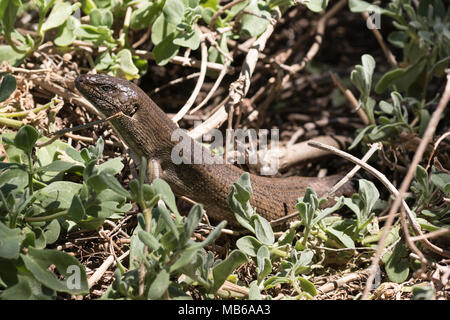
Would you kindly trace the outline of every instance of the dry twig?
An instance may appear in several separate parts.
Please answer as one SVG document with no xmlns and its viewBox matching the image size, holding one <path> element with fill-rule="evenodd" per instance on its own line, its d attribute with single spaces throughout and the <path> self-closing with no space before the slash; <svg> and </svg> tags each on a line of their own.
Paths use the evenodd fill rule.
<svg viewBox="0 0 450 320">
<path fill-rule="evenodd" d="M 194 103 L 200 91 L 204 81 L 206 73 L 207 67 L 206 68 L 207 62 L 207 47 L 204 38 L 201 42 L 201 64 L 200 75 L 198 79 L 197 83 L 191 95 L 186 103 L 172 119 L 173 122 L 177 123 L 190 109 Z"/>
<path fill-rule="evenodd" d="M 373 257 L 369 275 L 362 299 L 367 299 L 374 279 L 376 267 L 379 263 L 381 251 L 382 250 L 390 228 L 394 219 L 394 215 L 397 211 L 401 203 L 404 202 L 403 198 L 414 176 L 417 166 L 422 158 L 424 152 L 428 144 L 431 140 L 435 131 L 441 115 L 448 104 L 450 97 L 450 71 L 447 69 L 447 81 L 445 89 L 437 108 L 433 113 L 427 127 L 420 144 L 417 149 L 407 173 L 401 185 L 395 200 L 390 209 L 383 233 L 379 242 L 376 253 Z M 431 243 L 427 239 L 423 239 L 422 243 L 426 244 L 428 248 L 443 256 L 450 257 L 450 252 L 437 247 Z M 421 235 L 420 227 L 417 231 L 416 228 L 413 224 L 414 231 Z"/>
</svg>

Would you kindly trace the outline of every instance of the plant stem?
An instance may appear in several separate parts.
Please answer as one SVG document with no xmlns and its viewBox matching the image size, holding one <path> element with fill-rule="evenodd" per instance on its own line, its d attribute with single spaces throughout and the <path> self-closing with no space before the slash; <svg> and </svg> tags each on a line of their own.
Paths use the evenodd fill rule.
<svg viewBox="0 0 450 320">
<path fill-rule="evenodd" d="M 6 118 L 6 117 L 0 115 L 0 124 L 10 127 L 17 128 L 23 127 L 22 126 L 25 124 L 21 121 L 15 120 Z"/>
<path fill-rule="evenodd" d="M 27 222 L 39 222 L 52 220 L 66 215 L 68 214 L 68 211 L 66 210 L 60 212 L 46 216 L 36 217 L 27 217 L 23 219 Z"/>
<path fill-rule="evenodd" d="M 46 109 L 53 106 L 54 105 L 54 101 L 52 101 L 44 105 L 37 107 L 33 109 L 19 112 L 7 113 L 0 113 L 0 117 L 11 118 L 20 117 L 24 117 L 30 114 L 30 112 L 36 113 Z M 23 125 L 22 122 L 18 121 L 19 122 Z"/>
<path fill-rule="evenodd" d="M 28 173 L 28 186 L 30 191 L 30 195 L 32 195 L 34 191 L 33 182 L 33 161 L 31 153 L 29 153 L 27 154 L 29 165 L 29 167 L 27 171 Z"/>
<path fill-rule="evenodd" d="M 280 256 L 284 258 L 289 258 L 289 254 L 286 252 L 276 248 L 270 248 L 269 250 L 271 254 L 276 254 L 274 255 Z"/>
</svg>

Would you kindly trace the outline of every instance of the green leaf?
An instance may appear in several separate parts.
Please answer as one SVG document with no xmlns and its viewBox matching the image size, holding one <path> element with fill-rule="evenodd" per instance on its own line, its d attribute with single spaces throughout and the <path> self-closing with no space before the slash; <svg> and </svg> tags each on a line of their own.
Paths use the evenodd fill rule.
<svg viewBox="0 0 450 320">
<path fill-rule="evenodd" d="M 295 227 L 290 227 L 290 229 L 283 233 L 283 235 L 279 238 L 277 242 L 279 246 L 282 246 L 286 244 L 292 244 L 296 234 L 296 231 Z"/>
<path fill-rule="evenodd" d="M 97 7 L 94 1 L 95 0 L 81 0 L 82 5 L 81 8 L 82 10 L 85 14 L 89 14 L 91 10 L 92 10 Z"/>
<path fill-rule="evenodd" d="M 354 140 L 352 144 L 349 146 L 349 150 L 351 150 L 357 146 L 362 140 L 366 135 L 368 131 L 374 128 L 376 126 L 374 125 L 369 125 L 359 132 L 357 136 Z"/>
<path fill-rule="evenodd" d="M 48 244 L 52 244 L 58 240 L 60 234 L 61 228 L 59 221 L 56 219 L 50 222 L 44 229 L 44 233 L 47 245 Z"/>
<path fill-rule="evenodd" d="M 349 0 L 348 4 L 351 12 L 366 12 L 370 10 L 371 9 L 377 8 L 380 9 L 379 7 L 371 3 L 365 1 L 359 0 Z"/>
<path fill-rule="evenodd" d="M 243 173 L 235 184 L 235 186 L 238 190 L 236 197 L 237 200 L 242 203 L 249 201 L 252 193 L 252 189 L 250 179 L 250 174 L 247 172 Z"/>
<path fill-rule="evenodd" d="M 337 230 L 331 227 L 328 227 L 326 231 L 328 233 L 332 235 L 336 238 L 347 248 L 355 248 L 355 246 L 354 242 L 351 237 L 342 231 Z"/>
<path fill-rule="evenodd" d="M 191 209 L 184 225 L 184 241 L 188 241 L 190 237 L 195 230 L 201 220 L 202 216 L 202 205 L 198 204 L 195 204 Z"/>
<path fill-rule="evenodd" d="M 316 296 L 317 294 L 316 288 L 315 287 L 313 283 L 306 279 L 300 276 L 301 277 L 297 277 L 297 281 L 298 280 L 303 291 L 304 291 L 308 293 L 313 296 Z"/>
<path fill-rule="evenodd" d="M 257 253 L 257 266 L 258 278 L 257 280 L 258 284 L 271 272 L 272 268 L 272 264 L 270 258 L 270 253 L 268 247 L 264 245 L 259 248 L 259 249 Z"/>
<path fill-rule="evenodd" d="M 394 107 L 389 103 L 385 101 L 381 101 L 379 104 L 380 109 L 385 113 L 389 115 L 392 115 L 394 110 Z"/>
<path fill-rule="evenodd" d="M 424 108 L 420 110 L 420 117 L 419 132 L 419 136 L 422 137 L 425 132 L 430 120 L 430 114 L 428 110 Z"/>
<path fill-rule="evenodd" d="M 364 203 L 365 204 L 365 208 L 367 215 L 371 211 L 380 196 L 379 192 L 376 187 L 374 183 L 370 181 L 364 179 L 360 179 L 359 182 L 359 193 L 361 197 L 361 199 Z"/>
<path fill-rule="evenodd" d="M 173 33 L 159 43 L 154 47 L 152 52 L 155 58 L 155 62 L 160 66 L 164 66 L 165 65 L 177 54 L 179 50 L 179 46 L 173 43 L 173 41 L 175 38 L 175 34 Z"/>
<path fill-rule="evenodd" d="M 391 32 L 388 37 L 388 41 L 396 47 L 400 48 L 404 48 L 409 38 L 409 34 L 403 31 L 393 31 L 395 32 Z"/>
<path fill-rule="evenodd" d="M 155 3 L 150 2 L 146 3 L 135 11 L 133 13 L 131 17 L 130 24 L 130 28 L 134 30 L 140 30 L 148 27 L 153 24 L 156 19 L 161 13 L 161 9 L 159 5 Z"/>
<path fill-rule="evenodd" d="M 14 28 L 15 20 L 16 22 L 16 17 L 18 10 L 21 5 L 21 1 L 7 1 L 3 0 L 1 6 L 0 4 L 1 12 L 1 16 L 2 14 L 1 20 L 4 31 L 5 34 L 9 37 Z"/>
<path fill-rule="evenodd" d="M 377 83 L 375 87 L 375 92 L 379 94 L 381 94 L 387 90 L 396 80 L 403 76 L 405 72 L 404 70 L 400 68 L 396 68 L 385 73 L 380 79 Z"/>
<path fill-rule="evenodd" d="M 41 228 L 32 228 L 34 229 L 30 232 L 33 233 L 34 238 L 34 242 L 33 247 L 37 249 L 43 249 L 45 248 L 47 243 L 46 239 L 45 234 Z"/>
<path fill-rule="evenodd" d="M 114 214 L 114 213 L 118 213 L 117 217 L 124 217 L 119 213 L 124 213 L 128 211 L 132 208 L 132 205 L 129 203 L 122 205 L 116 201 L 100 201 L 99 204 L 97 200 L 87 204 L 86 209 L 86 214 L 97 218 L 104 219 L 108 218 Z"/>
<path fill-rule="evenodd" d="M 213 269 L 213 277 L 214 281 L 213 292 L 216 292 L 222 285 L 230 274 L 239 266 L 244 263 L 249 262 L 245 254 L 238 250 L 233 250 L 227 258 L 223 261 L 216 265 Z"/>
<path fill-rule="evenodd" d="M 371 55 L 365 54 L 362 57 L 362 65 L 364 69 L 364 80 L 369 89 L 367 90 L 370 91 L 370 87 L 372 82 L 372 77 L 374 69 L 375 69 L 376 63 L 374 59 Z"/>
<path fill-rule="evenodd" d="M 120 157 L 119 157 L 112 159 L 105 162 L 97 166 L 98 171 L 99 173 L 104 171 L 105 173 L 113 175 L 117 174 L 121 172 L 124 166 Z"/>
<path fill-rule="evenodd" d="M 367 54 L 364 54 L 361 59 L 362 61 L 362 65 L 357 65 L 351 73 L 351 79 L 352 83 L 356 86 L 361 93 L 360 101 L 365 102 L 370 94 L 371 87 L 372 83 L 372 78 L 373 72 L 375 68 L 376 63 L 372 56 Z"/>
<path fill-rule="evenodd" d="M 100 42 L 107 46 L 116 45 L 116 41 L 113 37 L 113 30 L 104 26 L 94 26 L 82 24 L 80 27 L 74 30 L 75 35 L 81 39 L 86 40 Z"/>
<path fill-rule="evenodd" d="M 216 10 L 217 10 L 219 5 L 219 1 L 217 0 L 202 0 L 201 2 L 200 0 L 200 5 L 204 8 L 210 8 Z"/>
<path fill-rule="evenodd" d="M 138 223 L 138 224 L 132 234 L 130 242 L 130 255 L 129 259 L 130 269 L 135 269 L 139 268 L 140 265 L 144 255 L 143 256 L 145 245 L 142 241 L 139 236 L 139 232 L 142 232 L 143 230 L 140 223 Z M 139 212 L 137 219 L 138 217 L 138 221 L 142 221 L 143 219 L 143 215 Z"/>
<path fill-rule="evenodd" d="M 200 32 L 196 29 L 191 30 L 193 31 L 188 32 L 184 32 L 178 35 L 173 41 L 174 44 L 177 45 L 190 48 L 193 50 L 197 50 L 199 48 L 201 40 L 200 36 Z"/>
<path fill-rule="evenodd" d="M 419 165 L 416 167 L 415 178 L 424 188 L 428 188 L 428 174 L 426 170 L 421 166 Z"/>
<path fill-rule="evenodd" d="M 2 19 L 7 6 L 8 5 L 10 1 L 6 0 L 0 0 L 0 20 Z"/>
<path fill-rule="evenodd" d="M 404 70 L 404 74 L 399 77 L 392 82 L 392 85 L 396 85 L 399 92 L 406 92 L 409 88 L 417 79 L 420 75 L 424 69 L 427 63 L 427 57 L 423 55 L 417 62 L 405 69 Z"/>
<path fill-rule="evenodd" d="M 119 60 L 120 65 L 120 69 L 126 74 L 128 80 L 130 80 L 134 78 L 138 78 L 139 69 L 134 65 L 131 52 L 129 49 L 123 49 L 118 53 L 117 57 Z"/>
<path fill-rule="evenodd" d="M 153 300 L 158 299 L 164 294 L 168 287 L 170 282 L 170 274 L 164 269 L 163 268 L 157 275 L 155 279 L 150 286 L 148 293 L 148 298 Z"/>
<path fill-rule="evenodd" d="M 258 282 L 257 281 L 253 281 L 250 283 L 249 290 L 249 300 L 262 300 L 262 298 L 258 284 Z"/>
<path fill-rule="evenodd" d="M 56 140 L 50 144 L 43 147 L 37 148 L 35 151 L 36 156 L 39 160 L 39 165 L 44 166 L 51 164 L 53 162 L 58 161 L 58 158 L 64 153 L 70 156 L 70 152 L 77 154 L 80 158 L 79 152 L 72 147 L 66 143 L 60 140 Z M 48 138 L 43 137 L 38 140 L 38 142 L 43 142 L 48 141 Z M 79 162 L 83 163 L 82 158 Z M 68 162 L 73 162 L 72 160 Z M 73 159 L 77 161 L 79 160 Z"/>
<path fill-rule="evenodd" d="M 61 209 L 67 209 L 71 206 L 72 200 L 75 194 L 77 194 L 82 187 L 82 185 L 80 184 L 67 181 L 56 181 L 45 187 L 35 192 L 34 195 L 36 198 L 44 208 L 56 206 Z"/>
<path fill-rule="evenodd" d="M 116 59 L 112 57 L 109 51 L 105 51 L 105 52 L 98 56 L 95 62 L 95 68 L 100 71 L 107 70 L 112 66 L 116 64 Z"/>
<path fill-rule="evenodd" d="M 61 160 L 57 160 L 45 166 L 39 167 L 36 170 L 36 172 L 63 172 L 68 170 L 75 166 L 77 166 L 78 165 L 72 162 L 68 162 Z"/>
<path fill-rule="evenodd" d="M 11 66 L 17 66 L 21 64 L 26 56 L 26 54 L 24 53 L 19 53 L 14 50 L 11 46 L 7 45 L 0 45 L 0 61 L 4 61 L 8 62 Z"/>
<path fill-rule="evenodd" d="M 18 259 L 20 251 L 20 246 L 24 237 L 21 232 L 19 228 L 13 229 L 8 228 L 4 223 L 0 221 L 0 258 L 11 259 Z"/>
<path fill-rule="evenodd" d="M 0 300 L 55 300 L 56 296 L 55 291 L 49 289 L 45 287 L 30 274 L 23 275 L 19 274 L 17 276 L 18 282 L 14 285 L 6 288 L 0 295 Z"/>
<path fill-rule="evenodd" d="M 28 175 L 26 171 L 22 169 L 11 169 L 0 174 L 0 191 L 5 195 L 10 194 L 13 190 L 18 191 L 22 191 L 28 184 Z"/>
<path fill-rule="evenodd" d="M 46 249 L 40 250 L 29 246 L 27 255 L 21 254 L 22 259 L 26 267 L 33 275 L 37 280 L 47 287 L 59 292 L 65 292 L 71 294 L 86 294 L 89 292 L 86 274 L 83 266 L 78 261 L 76 258 L 66 253 L 56 250 Z M 64 277 L 64 280 L 59 280 L 57 276 L 48 269 L 52 264 L 60 275 Z"/>
<path fill-rule="evenodd" d="M 336 200 L 336 204 L 331 207 L 326 208 L 322 210 L 321 211 L 318 215 L 314 217 L 312 221 L 312 225 L 315 225 L 322 220 L 332 213 L 333 213 L 341 208 L 344 203 L 344 197 L 338 197 L 340 198 L 335 198 Z"/>
<path fill-rule="evenodd" d="M 214 15 L 216 11 L 208 7 L 202 10 L 202 18 L 205 22 L 205 23 L 209 25 L 211 22 L 212 18 Z M 216 21 L 216 26 L 219 25 L 220 20 L 220 16 Z"/>
<path fill-rule="evenodd" d="M 0 103 L 6 100 L 15 90 L 17 86 L 17 82 L 15 77 L 9 74 L 5 74 L 0 85 Z M 0 74 L 0 79 L 2 75 L 3 74 Z"/>
<path fill-rule="evenodd" d="M 257 253 L 262 244 L 259 240 L 252 236 L 245 236 L 237 240 L 236 245 L 240 250 L 250 256 L 255 257 L 257 256 Z"/>
<path fill-rule="evenodd" d="M 413 300 L 433 300 L 434 297 L 436 292 L 433 286 L 429 285 L 423 285 L 419 284 L 419 285 L 414 286 L 412 291 L 413 295 Z"/>
<path fill-rule="evenodd" d="M 177 27 L 173 24 L 168 22 L 164 17 L 164 15 L 160 15 L 153 24 L 152 29 L 151 37 L 152 43 L 156 46 L 162 42 L 163 40 L 167 38 L 172 34 L 177 32 Z"/>
<path fill-rule="evenodd" d="M 30 125 L 26 125 L 22 127 L 21 127 L 17 133 L 14 139 L 14 145 L 18 148 L 22 150 L 27 154 L 31 154 L 33 148 L 36 142 L 39 137 L 39 135 L 38 131 L 31 126 Z"/>
<path fill-rule="evenodd" d="M 95 26 L 102 26 L 111 27 L 113 23 L 113 15 L 109 9 L 100 9 L 94 8 L 96 9 L 91 10 L 89 14 L 91 24 Z"/>
<path fill-rule="evenodd" d="M 409 263 L 408 252 L 406 247 L 403 242 L 398 242 L 391 253 L 386 254 L 382 259 L 385 264 L 385 269 L 390 281 L 397 283 L 403 283 L 408 278 L 409 272 Z"/>
<path fill-rule="evenodd" d="M 166 20 L 170 23 L 177 25 L 182 22 L 182 21 L 184 17 L 185 6 L 184 1 L 180 0 L 166 0 L 166 1 L 163 8 L 163 13 Z"/>
<path fill-rule="evenodd" d="M 130 196 L 129 192 L 121 186 L 121 185 L 114 176 L 108 174 L 103 171 L 100 174 L 89 177 L 87 181 L 88 186 L 90 187 L 98 193 L 108 188 L 120 195 L 129 198 Z"/>
<path fill-rule="evenodd" d="M 168 183 L 167 182 L 163 180 L 158 178 L 159 179 L 156 179 L 152 182 L 151 187 L 154 191 L 154 195 L 159 195 L 164 202 L 170 210 L 174 213 L 179 216 L 179 212 L 176 205 L 176 200 L 174 195 Z"/>
<path fill-rule="evenodd" d="M 448 196 L 450 196 L 450 175 L 443 172 L 433 171 L 430 178 L 432 183 L 435 185 Z"/>
<path fill-rule="evenodd" d="M 324 10 L 327 6 L 329 1 L 327 0 L 311 0 L 307 2 L 306 3 L 306 7 L 307 5 L 308 9 L 314 12 L 320 12 Z"/>
<path fill-rule="evenodd" d="M 153 251 L 154 251 L 158 250 L 161 246 L 157 239 L 151 234 L 148 232 L 141 230 L 139 230 L 137 234 L 138 234 L 139 239 L 148 247 Z"/>
<path fill-rule="evenodd" d="M 160 204 L 156 207 L 156 211 L 160 214 L 160 218 L 162 218 L 168 228 L 171 232 L 174 237 L 178 240 L 179 238 L 179 232 L 169 212 L 165 206 L 163 205 L 165 204 Z"/>
<path fill-rule="evenodd" d="M 254 218 L 255 232 L 256 236 L 258 240 L 267 245 L 271 245 L 274 243 L 275 239 L 274 234 L 269 222 L 264 218 L 258 215 L 256 215 L 255 220 Z"/>
<path fill-rule="evenodd" d="M 436 62 L 431 69 L 430 73 L 437 76 L 441 76 L 444 74 L 446 67 L 447 69 L 450 62 L 450 56 L 448 56 Z"/>
<path fill-rule="evenodd" d="M 301 252 L 299 260 L 297 262 L 298 266 L 304 266 L 302 267 L 310 265 L 314 256 L 314 252 L 311 250 L 306 250 Z"/>
<path fill-rule="evenodd" d="M 251 219 L 254 214 L 254 210 L 251 205 L 249 201 L 252 191 L 250 180 L 250 175 L 246 172 L 239 178 L 237 182 L 233 184 L 230 188 L 230 192 L 227 198 L 227 202 L 235 216 L 238 222 L 244 227 L 249 230 L 253 233 L 255 232 L 254 228 L 251 222 Z"/>
<path fill-rule="evenodd" d="M 76 193 L 72 199 L 71 205 L 70 206 L 68 210 L 68 214 L 71 216 L 73 221 L 78 222 L 83 219 L 86 213 L 84 206 L 79 196 Z"/>
<path fill-rule="evenodd" d="M 177 260 L 176 260 L 174 264 L 170 266 L 169 272 L 172 273 L 177 270 L 190 263 L 193 261 L 199 249 L 197 246 L 193 246 L 188 248 L 184 250 L 183 251 Z"/>
<path fill-rule="evenodd" d="M 61 2 L 56 3 L 53 8 L 46 20 L 42 25 L 41 30 L 43 32 L 57 27 L 63 24 L 70 16 L 73 12 L 81 6 L 80 2 L 72 5 L 68 2 Z"/>
<path fill-rule="evenodd" d="M 256 15 L 248 14 L 243 14 L 241 21 L 241 27 L 242 31 L 252 37 L 258 36 L 264 32 L 267 28 L 270 22 L 268 20 L 271 16 L 269 11 L 267 7 L 263 7 L 263 5 L 259 4 L 255 1 L 252 1 L 250 5 L 246 7 L 246 11 L 254 13 Z M 259 17 L 260 16 L 266 17 L 267 19 Z"/>
<path fill-rule="evenodd" d="M 208 236 L 206 239 L 196 245 L 199 247 L 204 247 L 211 244 L 212 243 L 221 235 L 221 230 L 226 226 L 227 222 L 228 221 L 221 221 Z"/>
</svg>

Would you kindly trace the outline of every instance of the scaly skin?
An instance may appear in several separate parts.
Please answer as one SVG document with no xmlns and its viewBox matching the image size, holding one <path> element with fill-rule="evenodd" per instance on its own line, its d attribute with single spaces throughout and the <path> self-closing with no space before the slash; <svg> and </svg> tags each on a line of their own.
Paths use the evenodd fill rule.
<svg viewBox="0 0 450 320">
<path fill-rule="evenodd" d="M 80 75 L 75 82 L 77 88 L 85 98 L 91 102 L 103 115 L 109 116 L 122 112 L 123 116 L 111 120 L 111 124 L 120 137 L 135 154 L 140 158 L 144 156 L 148 159 L 151 169 L 156 166 L 159 176 L 170 184 L 175 194 L 185 196 L 204 205 L 209 217 L 216 221 L 225 220 L 232 225 L 238 225 L 236 220 L 227 203 L 227 198 L 232 184 L 245 172 L 232 164 L 174 164 L 171 159 L 172 150 L 179 141 L 171 141 L 172 132 L 178 128 L 160 108 L 138 87 L 129 81 L 104 75 L 97 75 Z M 325 193 L 339 180 L 341 176 L 331 176 L 324 178 L 301 177 L 275 178 L 264 177 L 251 174 L 250 179 L 253 191 L 251 205 L 256 208 L 256 212 L 270 221 L 280 218 L 293 211 L 298 198 L 304 195 L 307 187 L 313 188 L 319 196 Z M 354 191 L 351 184 L 347 184 L 335 195 L 350 194 Z M 183 139 L 197 145 L 198 148 L 203 148 L 184 133 Z M 202 149 L 208 156 L 214 157 L 207 148 Z M 150 180 L 155 176 L 155 170 L 150 170 Z"/>
</svg>

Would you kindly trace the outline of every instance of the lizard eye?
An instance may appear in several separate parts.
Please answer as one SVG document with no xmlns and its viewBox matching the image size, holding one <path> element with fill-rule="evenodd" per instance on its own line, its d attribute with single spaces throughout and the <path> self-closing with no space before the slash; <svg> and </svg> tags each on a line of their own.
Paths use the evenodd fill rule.
<svg viewBox="0 0 450 320">
<path fill-rule="evenodd" d="M 113 87 L 109 85 L 102 85 L 98 88 L 101 88 L 99 89 L 105 93 L 108 93 L 112 91 L 113 89 Z"/>
</svg>

